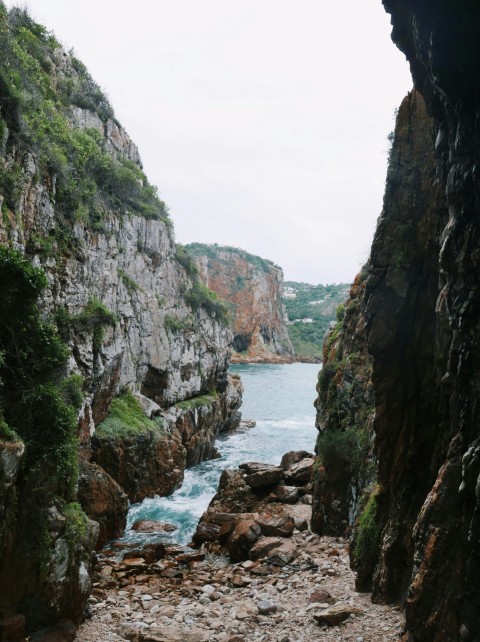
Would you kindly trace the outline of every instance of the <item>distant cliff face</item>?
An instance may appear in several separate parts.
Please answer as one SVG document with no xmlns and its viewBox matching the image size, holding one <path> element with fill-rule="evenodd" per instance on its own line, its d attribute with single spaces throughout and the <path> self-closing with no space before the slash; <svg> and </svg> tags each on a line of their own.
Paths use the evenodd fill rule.
<svg viewBox="0 0 480 642">
<path fill-rule="evenodd" d="M 264 362 L 280 362 L 290 360 L 293 356 L 293 349 L 287 330 L 284 307 L 282 303 L 283 285 L 283 274 L 282 269 L 271 262 L 238 249 L 213 245 L 191 244 L 186 248 L 194 257 L 202 282 L 230 304 L 233 336 L 232 346 L 235 352 L 231 361 Z"/>
<path fill-rule="evenodd" d="M 80 61 L 65 52 L 51 34 L 18 8 L 8 12 L 0 1 L 0 34 L 2 53 L 0 67 L 0 245 L 17 253 L 1 255 L 26 288 L 29 282 L 28 264 L 39 267 L 46 276 L 39 307 L 46 323 L 38 342 L 57 346 L 58 336 L 67 344 L 66 366 L 38 382 L 36 393 L 45 395 L 46 380 L 53 400 L 75 398 L 66 415 L 78 407 L 78 437 L 81 460 L 78 496 L 87 513 L 100 524 L 100 542 L 118 535 L 124 526 L 128 500 L 171 491 L 182 481 L 184 467 L 215 455 L 214 440 L 219 431 L 234 426 L 241 397 L 241 383 L 227 374 L 231 334 L 223 320 L 223 307 L 201 283 L 176 247 L 167 210 L 142 171 L 138 150 L 116 119 L 107 100 Z M 78 623 L 89 591 L 89 567 L 97 530 L 76 504 L 77 454 L 71 447 L 67 454 L 65 434 L 60 431 L 50 440 L 64 459 L 33 476 L 23 464 L 25 454 L 36 455 L 31 436 L 24 433 L 21 415 L 2 394 L 6 387 L 0 387 L 0 557 L 0 610 L 5 616 L 19 612 L 26 617 L 29 631 L 67 617 Z M 7 364 L 22 355 L 26 319 L 0 320 L 4 337 L 13 337 L 11 354 L 0 344 L 0 381 L 6 385 L 11 377 Z M 38 525 L 29 524 L 32 488 L 43 489 Z M 3 298 L 12 286 L 16 297 L 15 282 L 1 284 Z M 34 547 L 27 535 L 33 531 L 39 533 Z"/>
<path fill-rule="evenodd" d="M 473 641 L 480 638 L 479 485 L 480 476 L 478 383 L 480 379 L 479 213 L 480 193 L 478 177 L 480 141 L 480 7 L 475 3 L 383 1 L 392 18 L 392 38 L 409 59 L 416 88 L 403 102 L 398 115 L 386 183 L 384 206 L 372 247 L 362 305 L 365 335 L 371 360 L 375 412 L 373 453 L 376 459 L 376 484 L 366 489 L 352 548 L 360 588 L 372 587 L 375 601 L 404 601 L 406 617 L 405 642 Z M 325 419 L 332 416 L 332 399 L 321 399 L 320 415 Z M 342 396 L 341 368 L 336 368 L 332 378 L 337 384 L 335 400 Z M 333 429 L 342 430 L 341 420 Z"/>
</svg>

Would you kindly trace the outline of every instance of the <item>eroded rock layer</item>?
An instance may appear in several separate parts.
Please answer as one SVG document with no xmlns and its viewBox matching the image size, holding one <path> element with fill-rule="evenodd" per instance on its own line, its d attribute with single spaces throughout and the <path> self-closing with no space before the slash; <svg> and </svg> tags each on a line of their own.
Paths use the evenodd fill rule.
<svg viewBox="0 0 480 642">
<path fill-rule="evenodd" d="M 287 362 L 292 359 L 294 352 L 288 333 L 285 318 L 285 312 L 281 297 L 283 293 L 283 273 L 280 267 L 271 262 L 237 248 L 195 243 L 187 246 L 188 251 L 193 254 L 202 282 L 219 295 L 220 298 L 229 303 L 234 335 L 232 346 L 235 352 L 232 356 L 232 362 Z"/>
</svg>

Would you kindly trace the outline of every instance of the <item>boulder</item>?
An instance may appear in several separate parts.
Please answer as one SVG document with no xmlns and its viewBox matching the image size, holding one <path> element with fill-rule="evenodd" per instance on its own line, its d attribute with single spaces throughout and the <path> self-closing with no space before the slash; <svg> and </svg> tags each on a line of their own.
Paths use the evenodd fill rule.
<svg viewBox="0 0 480 642">
<path fill-rule="evenodd" d="M 282 539 L 278 537 L 262 537 L 251 547 L 249 556 L 251 560 L 256 560 L 261 559 L 267 557 L 270 552 L 274 549 L 280 547 L 282 543 Z"/>
<path fill-rule="evenodd" d="M 305 458 L 289 467 L 285 472 L 285 478 L 288 483 L 299 486 L 310 482 L 313 473 L 314 457 L 310 458 Z"/>
<path fill-rule="evenodd" d="M 135 531 L 139 532 L 148 533 L 167 533 L 174 532 L 178 527 L 173 524 L 156 520 L 141 519 L 134 522 L 131 528 Z"/>
<path fill-rule="evenodd" d="M 161 560 L 165 556 L 166 550 L 164 545 L 160 543 L 149 543 L 140 548 L 133 549 L 125 553 L 122 560 L 126 560 L 136 558 L 143 558 L 147 564 L 152 564 L 157 561 Z"/>
<path fill-rule="evenodd" d="M 283 513 L 274 515 L 268 513 L 264 514 L 258 514 L 257 521 L 261 529 L 262 535 L 266 536 L 289 537 L 292 535 L 294 528 L 294 521 L 290 515 Z"/>
<path fill-rule="evenodd" d="M 313 618 L 319 623 L 326 623 L 331 626 L 335 626 L 347 620 L 352 614 L 357 615 L 363 614 L 362 610 L 353 606 L 344 604 L 337 604 L 326 609 L 320 609 L 316 612 L 313 613 Z"/>
<path fill-rule="evenodd" d="M 297 487 L 293 486 L 277 485 L 271 492 L 267 497 L 267 501 L 272 502 L 284 503 L 291 504 L 295 504 L 300 498 L 300 493 Z"/>
<path fill-rule="evenodd" d="M 221 531 L 221 527 L 213 523 L 204 521 L 200 521 L 195 532 L 193 536 L 193 544 L 196 546 L 201 544 L 204 542 L 211 542 L 218 541 Z"/>
<path fill-rule="evenodd" d="M 263 559 L 271 560 L 271 563 L 276 563 L 280 565 L 288 564 L 299 555 L 296 545 L 291 540 L 283 538 L 263 537 L 250 549 L 250 557 L 252 560 Z"/>
<path fill-rule="evenodd" d="M 129 504 L 127 496 L 119 485 L 105 470 L 95 463 L 80 459 L 78 485 L 78 499 L 85 513 L 99 524 L 99 534 L 97 542 L 97 548 L 102 548 L 107 541 L 120 536 L 125 528 Z"/>
<path fill-rule="evenodd" d="M 287 470 L 299 462 L 303 459 L 308 458 L 314 458 L 314 454 L 308 452 L 304 450 L 298 451 L 290 451 L 284 454 L 282 457 L 280 465 L 284 470 Z"/>
<path fill-rule="evenodd" d="M 240 465 L 239 468 L 246 472 L 245 481 L 248 486 L 256 489 L 274 485 L 281 481 L 284 475 L 284 471 L 282 467 L 266 464 L 253 462 L 249 462 Z"/>
<path fill-rule="evenodd" d="M 0 620 L 0 640 L 4 640 L 10 642 L 19 642 L 25 640 L 25 617 L 19 613 L 10 617 Z"/>
<path fill-rule="evenodd" d="M 237 524 L 234 530 L 228 539 L 228 548 L 231 560 L 234 562 L 244 561 L 249 558 L 249 551 L 261 535 L 261 530 L 259 524 L 253 519 L 247 519 Z"/>
</svg>

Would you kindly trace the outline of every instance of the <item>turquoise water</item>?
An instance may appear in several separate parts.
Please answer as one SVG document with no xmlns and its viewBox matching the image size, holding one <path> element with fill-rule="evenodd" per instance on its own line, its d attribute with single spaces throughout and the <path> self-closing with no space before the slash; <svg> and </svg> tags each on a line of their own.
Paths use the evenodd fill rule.
<svg viewBox="0 0 480 642">
<path fill-rule="evenodd" d="M 152 519 L 170 522 L 177 526 L 177 531 L 161 537 L 165 540 L 185 544 L 189 542 L 201 515 L 207 507 L 216 490 L 221 472 L 226 468 L 233 468 L 246 461 L 261 461 L 278 464 L 286 451 L 302 449 L 313 452 L 317 432 L 314 426 L 315 414 L 313 403 L 316 395 L 315 386 L 320 365 L 314 364 L 298 364 L 276 365 L 250 364 L 231 366 L 230 371 L 241 375 L 244 388 L 242 411 L 243 419 L 256 420 L 256 426 L 248 431 L 220 437 L 216 445 L 221 454 L 220 458 L 202 463 L 186 471 L 183 486 L 168 498 L 150 498 L 131 507 L 124 539 L 145 541 L 152 536 L 138 534 L 130 530 L 131 524 L 138 519 Z"/>
</svg>

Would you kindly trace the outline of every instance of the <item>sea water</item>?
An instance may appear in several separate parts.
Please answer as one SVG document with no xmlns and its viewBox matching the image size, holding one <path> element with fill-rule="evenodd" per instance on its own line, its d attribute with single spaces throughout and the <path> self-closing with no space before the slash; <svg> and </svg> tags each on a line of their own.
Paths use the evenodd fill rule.
<svg viewBox="0 0 480 642">
<path fill-rule="evenodd" d="M 173 523 L 177 531 L 161 537 L 166 541 L 187 544 L 191 539 L 197 523 L 216 491 L 221 472 L 226 468 L 234 468 L 245 461 L 253 461 L 279 464 L 283 453 L 293 450 L 306 450 L 313 453 L 316 438 L 314 401 L 316 394 L 315 387 L 320 366 L 316 364 L 268 365 L 259 364 L 231 365 L 230 371 L 241 376 L 244 387 L 243 403 L 241 408 L 243 419 L 256 420 L 256 426 L 248 430 L 220 436 L 215 444 L 221 454 L 220 458 L 201 463 L 186 471 L 182 486 L 170 496 L 149 498 L 138 504 L 131 506 L 128 517 L 127 530 L 123 539 L 141 542 L 148 541 L 152 536 L 131 531 L 131 526 L 137 519 L 152 519 Z"/>
</svg>

